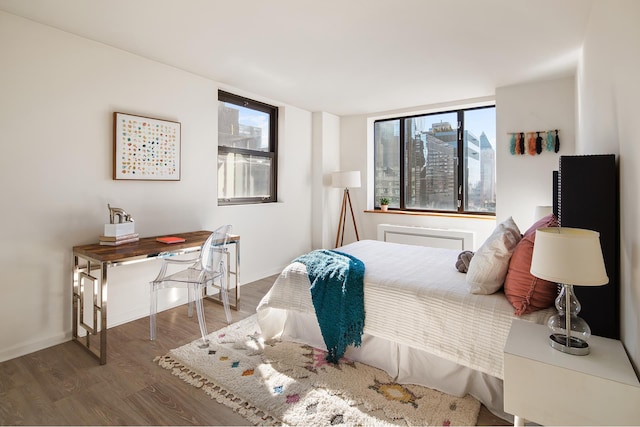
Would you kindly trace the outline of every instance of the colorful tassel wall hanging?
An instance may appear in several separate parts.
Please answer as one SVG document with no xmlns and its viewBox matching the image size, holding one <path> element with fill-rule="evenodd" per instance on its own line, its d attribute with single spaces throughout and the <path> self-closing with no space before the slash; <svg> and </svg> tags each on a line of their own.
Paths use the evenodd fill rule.
<svg viewBox="0 0 640 427">
<path fill-rule="evenodd" d="M 534 134 L 533 132 L 529 134 L 529 136 L 527 146 L 527 151 L 529 155 L 534 155 L 536 154 L 535 145 L 535 141 Z"/>
<path fill-rule="evenodd" d="M 554 136 L 551 132 L 547 132 L 546 135 L 546 150 L 549 151 L 554 151 L 555 144 L 555 140 Z"/>
<path fill-rule="evenodd" d="M 509 133 L 510 137 L 509 150 L 512 155 L 522 155 L 526 154 L 533 155 L 539 155 L 546 151 L 558 153 L 560 149 L 560 145 L 559 130 L 555 129 L 555 130 L 523 132 L 517 132 Z"/>
</svg>

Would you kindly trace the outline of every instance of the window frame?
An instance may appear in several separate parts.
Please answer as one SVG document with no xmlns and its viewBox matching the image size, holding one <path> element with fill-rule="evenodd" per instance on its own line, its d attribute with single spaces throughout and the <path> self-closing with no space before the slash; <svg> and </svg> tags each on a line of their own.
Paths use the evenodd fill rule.
<svg viewBox="0 0 640 427">
<path fill-rule="evenodd" d="M 228 92 L 222 90 L 218 90 L 218 102 L 223 102 L 232 104 L 262 112 L 269 115 L 269 146 L 267 151 L 255 150 L 223 146 L 219 145 L 220 141 L 218 136 L 218 141 L 217 162 L 221 154 L 238 154 L 248 156 L 264 157 L 270 159 L 271 165 L 269 184 L 271 191 L 270 197 L 246 197 L 222 198 L 218 193 L 218 205 L 235 205 L 265 203 L 273 203 L 277 202 L 277 181 L 278 169 L 277 164 L 278 154 L 278 107 L 248 98 Z M 219 182 L 215 192 L 219 192 Z"/>
<path fill-rule="evenodd" d="M 465 163 L 464 136 L 465 131 L 464 124 L 464 113 L 469 111 L 492 108 L 495 110 L 496 104 L 489 104 L 480 106 L 413 114 L 404 116 L 392 117 L 374 120 L 374 165 L 376 165 L 378 152 L 375 145 L 376 137 L 376 126 L 378 123 L 399 121 L 399 164 L 400 186 L 399 191 L 400 207 L 388 207 L 388 211 L 426 213 L 451 214 L 490 216 L 495 216 L 497 212 L 483 211 L 473 211 L 465 210 L 467 192 L 465 180 Z M 406 134 L 406 121 L 421 117 L 441 115 L 450 113 L 456 113 L 457 121 L 457 166 L 456 175 L 458 191 L 457 206 L 456 210 L 429 209 L 411 208 L 406 206 L 406 191 L 407 185 L 406 178 L 406 151 L 407 147 Z M 380 205 L 377 196 L 374 202 L 374 210 L 380 210 Z M 375 173 L 377 173 L 374 168 L 374 195 L 377 195 L 375 184 Z"/>
</svg>

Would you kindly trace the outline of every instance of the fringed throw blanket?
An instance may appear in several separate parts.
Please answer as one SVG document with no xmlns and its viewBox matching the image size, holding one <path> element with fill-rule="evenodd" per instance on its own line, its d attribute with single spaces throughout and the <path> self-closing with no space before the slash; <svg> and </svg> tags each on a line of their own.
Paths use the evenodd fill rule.
<svg viewBox="0 0 640 427">
<path fill-rule="evenodd" d="M 356 346 L 360 345 L 365 321 L 363 281 L 365 269 L 363 262 L 350 255 L 330 250 L 316 250 L 299 257 L 293 261 L 303 263 L 306 267 L 311 285 L 310 289 L 313 303 L 322 335 L 328 350 L 326 360 L 332 363 L 337 363 L 344 353 L 348 345 L 352 344 Z"/>
</svg>

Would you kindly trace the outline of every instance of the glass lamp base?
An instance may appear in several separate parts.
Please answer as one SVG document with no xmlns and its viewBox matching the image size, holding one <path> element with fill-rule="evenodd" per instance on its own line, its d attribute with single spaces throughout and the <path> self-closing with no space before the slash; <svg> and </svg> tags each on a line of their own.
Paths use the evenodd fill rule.
<svg viewBox="0 0 640 427">
<path fill-rule="evenodd" d="M 549 338 L 549 342 L 552 348 L 562 352 L 574 355 L 588 355 L 590 351 L 589 346 L 587 342 L 579 338 L 571 336 L 569 341 L 567 344 L 567 336 L 563 334 L 552 334 Z"/>
</svg>

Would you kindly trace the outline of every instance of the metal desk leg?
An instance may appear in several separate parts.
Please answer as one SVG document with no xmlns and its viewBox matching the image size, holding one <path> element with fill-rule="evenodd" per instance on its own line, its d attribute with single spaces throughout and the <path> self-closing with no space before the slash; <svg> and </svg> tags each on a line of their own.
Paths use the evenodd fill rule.
<svg viewBox="0 0 640 427">
<path fill-rule="evenodd" d="M 100 330 L 100 364 L 103 365 L 107 363 L 107 287 L 108 283 L 107 278 L 107 263 L 101 263 L 102 276 L 101 277 L 101 292 L 100 299 L 101 305 L 99 309 L 97 305 L 94 307 L 94 311 L 99 310 L 101 315 Z"/>
<path fill-rule="evenodd" d="M 79 261 L 78 256 L 73 255 L 74 262 L 72 270 L 72 311 L 73 309 L 72 318 L 72 337 L 73 341 L 78 341 L 78 301 L 79 297 L 78 282 L 78 274 L 80 270 L 79 265 Z"/>
<path fill-rule="evenodd" d="M 72 328 L 72 339 L 79 344 L 100 361 L 100 364 L 106 364 L 107 356 L 106 350 L 107 348 L 107 309 L 106 305 L 107 297 L 107 263 L 96 263 L 100 266 L 92 266 L 92 261 L 87 259 L 86 266 L 81 266 L 79 260 L 80 256 L 74 255 L 74 259 L 72 283 L 72 302 L 73 312 L 72 319 L 73 323 Z M 84 309 L 85 311 L 85 290 L 87 282 L 91 284 L 92 292 L 92 325 L 85 323 Z M 96 335 L 100 333 L 98 350 L 93 346 L 91 337 Z M 100 281 L 98 278 L 91 275 L 91 270 L 100 269 L 101 276 Z M 82 327 L 87 332 L 83 340 L 79 336 L 79 331 L 78 326 Z M 100 315 L 98 323 L 98 311 Z"/>
<path fill-rule="evenodd" d="M 235 278 L 235 295 L 236 299 L 235 304 L 235 309 L 239 311 L 240 290 L 239 286 L 240 254 L 240 242 L 238 239 L 235 243 L 236 247 L 235 246 L 236 254 L 236 262 L 234 274 Z"/>
</svg>

